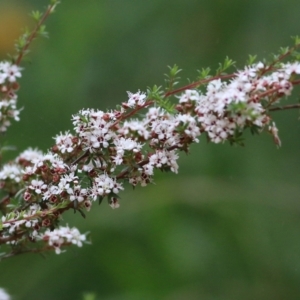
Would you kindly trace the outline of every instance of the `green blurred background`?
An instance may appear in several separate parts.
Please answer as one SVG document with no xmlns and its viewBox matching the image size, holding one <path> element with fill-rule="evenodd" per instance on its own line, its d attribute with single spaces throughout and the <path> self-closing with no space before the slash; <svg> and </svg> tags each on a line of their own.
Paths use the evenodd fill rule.
<svg viewBox="0 0 300 300">
<path fill-rule="evenodd" d="M 58 256 L 54 254 L 43 257 L 36 255 L 24 255 L 1 262 L 0 273 L 0 286 L 5 288 L 17 299 L 82 299 L 84 292 L 94 292 L 100 300 L 155 299 L 177 300 L 190 299 L 300 299 L 300 194 L 299 175 L 300 125 L 297 110 L 273 113 L 280 131 L 283 146 L 278 151 L 269 135 L 253 136 L 247 134 L 246 147 L 207 144 L 205 139 L 193 146 L 189 155 L 181 155 L 179 175 L 157 173 L 156 184 L 146 188 L 128 189 L 122 194 L 121 207 L 113 211 L 104 203 L 99 208 L 96 204 L 84 220 L 79 214 L 67 213 L 64 218 L 68 224 L 77 226 L 82 232 L 91 231 L 92 244 L 79 249 L 71 249 Z M 92 107 L 106 110 L 127 99 L 126 91 L 146 90 L 147 85 L 162 84 L 168 65 L 178 64 L 183 70 L 182 78 L 195 78 L 197 69 L 208 66 L 215 68 L 227 55 L 238 62 L 238 66 L 242 67 L 249 54 L 256 54 L 261 59 L 280 47 L 291 44 L 290 36 L 300 34 L 300 0 L 234 0 L 153 0 L 149 1 L 127 0 L 64 0 L 47 23 L 50 39 L 39 39 L 33 45 L 29 63 L 22 64 L 26 69 L 21 80 L 19 95 L 19 106 L 24 108 L 21 114 L 21 122 L 14 124 L 5 139 L 21 151 L 30 146 L 45 150 L 52 145 L 55 134 L 71 128 L 70 116 L 82 108 Z M 0 0 L 0 58 L 4 60 L 7 52 L 12 52 L 14 39 L 19 35 L 20 29 L 31 23 L 27 12 L 46 7 L 46 0 Z M 296 89 L 293 101 L 300 94 Z"/>
</svg>

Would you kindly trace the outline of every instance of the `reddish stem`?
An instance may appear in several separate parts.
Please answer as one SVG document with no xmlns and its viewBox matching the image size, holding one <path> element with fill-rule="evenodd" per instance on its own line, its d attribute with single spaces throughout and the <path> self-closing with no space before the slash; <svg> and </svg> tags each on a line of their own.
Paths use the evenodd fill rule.
<svg viewBox="0 0 300 300">
<path fill-rule="evenodd" d="M 165 98 L 178 93 L 184 91 L 188 89 L 194 88 L 200 85 L 207 83 L 216 79 L 228 79 L 233 77 L 237 75 L 233 74 L 227 74 L 227 75 L 220 76 L 222 75 L 217 75 L 213 77 L 206 79 L 198 81 L 195 82 L 177 89 L 166 93 L 165 94 L 164 96 Z"/>
<path fill-rule="evenodd" d="M 269 108 L 268 111 L 275 111 L 284 110 L 293 109 L 297 108 L 300 109 L 300 103 L 297 104 L 289 105 L 288 105 L 276 107 Z"/>
</svg>

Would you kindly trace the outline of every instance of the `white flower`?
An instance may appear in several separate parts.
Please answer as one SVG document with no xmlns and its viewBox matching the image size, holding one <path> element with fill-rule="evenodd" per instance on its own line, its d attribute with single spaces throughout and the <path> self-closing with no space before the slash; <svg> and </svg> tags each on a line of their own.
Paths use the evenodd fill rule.
<svg viewBox="0 0 300 300">
<path fill-rule="evenodd" d="M 138 92 L 133 94 L 134 93 L 128 92 L 127 93 L 129 98 L 127 103 L 128 107 L 133 108 L 137 106 L 143 106 L 145 104 L 145 100 L 146 96 L 145 93 L 141 93 L 139 90 Z"/>
<path fill-rule="evenodd" d="M 104 196 L 109 194 L 112 192 L 116 194 L 121 190 L 123 190 L 121 183 L 117 183 L 114 179 L 110 177 L 105 173 L 94 178 L 93 185 L 91 189 L 91 198 L 93 198 L 93 200 L 96 200 L 98 196 Z"/>
<path fill-rule="evenodd" d="M 142 137 L 146 140 L 149 138 L 149 132 L 147 129 L 147 125 L 145 122 L 137 120 L 131 120 L 129 121 L 125 121 L 123 125 L 118 131 L 121 135 L 125 135 L 129 137 L 129 136 L 134 137 L 135 135 L 136 134 Z"/>
<path fill-rule="evenodd" d="M 179 98 L 179 103 L 185 103 L 189 101 L 190 100 L 194 101 L 198 101 L 200 96 L 199 95 L 198 91 L 194 90 L 185 90 L 185 91 Z"/>
<path fill-rule="evenodd" d="M 84 234 L 80 234 L 79 230 L 76 228 L 69 228 L 68 226 L 62 227 L 64 226 L 60 226 L 59 228 L 52 230 L 54 231 L 48 230 L 46 230 L 44 234 L 39 236 L 39 239 L 42 240 L 48 241 L 48 245 L 55 248 L 55 250 L 56 254 L 60 254 L 62 252 L 61 250 L 61 246 L 62 246 L 66 243 L 71 243 L 80 247 L 82 246 L 82 241 L 83 243 L 86 239 L 86 235 Z"/>
<path fill-rule="evenodd" d="M 286 74 L 290 75 L 294 73 L 296 74 L 300 74 L 300 63 L 298 62 L 295 62 L 291 63 L 287 63 L 283 66 L 283 70 L 287 73 Z"/>
<path fill-rule="evenodd" d="M 10 82 L 14 82 L 16 81 L 16 77 L 21 77 L 21 71 L 20 73 L 21 68 L 16 65 L 10 65 L 6 70 L 7 77 Z"/>
<path fill-rule="evenodd" d="M 221 90 L 224 86 L 225 83 L 222 82 L 221 79 L 218 79 L 210 81 L 208 85 L 207 86 L 207 95 L 210 96 L 215 94 L 220 91 L 221 91 Z"/>
<path fill-rule="evenodd" d="M 176 173 L 178 172 L 178 166 L 177 162 L 176 162 L 179 157 L 175 151 L 174 150 L 170 151 L 164 150 L 156 150 L 156 152 L 152 155 L 150 156 L 149 160 L 149 164 L 150 164 L 158 168 L 162 168 L 164 166 L 169 166 L 172 172 Z"/>
<path fill-rule="evenodd" d="M 149 163 L 144 165 L 143 164 L 143 169 L 144 173 L 150 176 L 152 176 L 154 174 L 153 169 L 154 169 L 153 164 Z"/>
<path fill-rule="evenodd" d="M 45 189 L 46 191 L 47 186 L 42 180 L 38 180 L 34 179 L 31 181 L 31 185 L 30 183 L 29 188 L 34 190 L 37 194 L 41 194 Z"/>
<path fill-rule="evenodd" d="M 76 199 L 79 203 L 83 201 L 84 201 L 87 195 L 87 189 L 83 188 L 80 188 L 82 187 L 78 185 L 71 188 L 69 187 L 67 190 L 67 192 L 70 196 L 70 201 L 75 201 Z"/>
<path fill-rule="evenodd" d="M 125 151 L 129 151 L 135 153 L 139 152 L 141 150 L 142 146 L 143 145 L 135 141 L 130 138 L 126 138 L 122 137 L 118 139 L 116 138 L 114 141 L 114 143 L 116 147 L 116 156 L 113 157 L 113 160 L 116 165 L 118 165 L 122 164 L 123 160 L 123 157 L 125 153 Z"/>
<path fill-rule="evenodd" d="M 9 179 L 14 181 L 18 183 L 19 182 L 21 181 L 22 177 L 22 170 L 20 166 L 16 164 L 8 164 L 4 165 L 0 172 L 0 180 L 5 180 Z"/>
<path fill-rule="evenodd" d="M 116 149 L 118 153 L 120 152 L 124 153 L 123 152 L 127 150 L 128 151 L 132 151 L 136 153 L 137 152 L 141 150 L 142 146 L 142 144 L 138 143 L 130 138 L 126 138 L 122 137 L 118 139 L 115 139 L 114 142 L 115 146 L 116 144 Z"/>
<path fill-rule="evenodd" d="M 9 294 L 2 288 L 0 288 L 0 300 L 10 300 L 11 298 Z"/>
<path fill-rule="evenodd" d="M 73 137 L 68 131 L 63 134 L 64 133 L 61 133 L 54 138 L 56 142 L 56 145 L 61 153 L 69 152 L 67 153 L 69 153 L 73 151 L 76 145 L 73 142 Z"/>
<path fill-rule="evenodd" d="M 41 160 L 43 158 L 43 154 L 40 150 L 36 149 L 29 148 L 24 151 L 17 157 L 15 161 L 17 162 L 24 161 L 24 160 L 29 162 L 33 162 L 35 160 Z"/>
<path fill-rule="evenodd" d="M 193 139 L 193 141 L 198 142 L 200 141 L 196 138 L 200 135 L 200 130 L 196 121 L 195 118 L 189 115 L 178 115 L 177 117 L 176 115 L 176 119 L 182 126 L 182 124 L 186 127 L 184 131 L 185 134 Z"/>
</svg>

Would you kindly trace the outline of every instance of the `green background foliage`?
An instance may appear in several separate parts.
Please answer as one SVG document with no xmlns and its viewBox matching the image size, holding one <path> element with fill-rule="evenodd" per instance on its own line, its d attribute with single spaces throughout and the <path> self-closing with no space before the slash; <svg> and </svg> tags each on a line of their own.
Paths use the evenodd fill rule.
<svg viewBox="0 0 300 300">
<path fill-rule="evenodd" d="M 8 290 L 17 299 L 82 299 L 84 293 L 96 293 L 96 299 L 114 300 L 155 299 L 177 300 L 186 299 L 300 299 L 300 198 L 299 173 L 300 125 L 297 111 L 274 112 L 283 146 L 278 150 L 268 134 L 257 136 L 246 135 L 246 147 L 235 147 L 209 144 L 202 138 L 199 144 L 193 146 L 189 155 L 181 154 L 179 175 L 157 173 L 155 185 L 134 190 L 128 187 L 121 197 L 121 207 L 113 212 L 105 203 L 98 207 L 96 203 L 86 219 L 69 211 L 64 217 L 64 221 L 79 228 L 82 232 L 90 231 L 92 244 L 79 249 L 70 249 L 62 255 L 48 254 L 45 259 L 37 255 L 24 255 L 1 262 L 0 285 Z M 299 18 L 300 4 L 298 0 L 281 1 L 253 0 L 240 1 L 226 0 L 154 0 L 148 1 L 122 0 L 65 0 L 46 24 L 51 38 L 38 40 L 33 45 L 29 63 L 22 64 L 25 68 L 19 93 L 19 106 L 24 108 L 21 114 L 21 122 L 15 124 L 2 139 L 17 147 L 19 152 L 30 146 L 45 150 L 53 144 L 53 135 L 71 128 L 70 116 L 82 108 L 92 107 L 106 110 L 127 99 L 126 91 L 146 90 L 147 86 L 162 85 L 167 66 L 177 64 L 184 70 L 181 74 L 183 84 L 197 76 L 196 70 L 205 67 L 217 68 L 227 55 L 242 67 L 249 54 L 257 54 L 260 59 L 291 43 L 290 36 L 300 34 Z M 22 28 L 31 22 L 27 16 L 31 10 L 42 9 L 48 2 L 43 0 L 2 0 L 0 4 L 0 57 L 12 51 L 16 28 Z M 5 160 L 15 156 L 18 152 L 6 155 Z M 13 22 L 1 22 L 8 15 Z M 300 94 L 296 89 L 293 100 Z"/>
</svg>

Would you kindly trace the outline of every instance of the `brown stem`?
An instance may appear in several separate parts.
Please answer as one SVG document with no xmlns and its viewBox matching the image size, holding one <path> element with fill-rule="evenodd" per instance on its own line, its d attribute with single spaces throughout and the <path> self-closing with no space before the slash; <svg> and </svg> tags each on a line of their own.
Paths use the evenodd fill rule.
<svg viewBox="0 0 300 300">
<path fill-rule="evenodd" d="M 89 156 L 89 151 L 88 150 L 85 152 L 74 161 L 71 163 L 72 166 L 76 164 L 82 160 L 84 158 Z"/>
<path fill-rule="evenodd" d="M 8 236 L 10 237 L 0 238 L 0 245 L 3 244 L 8 243 L 6 242 L 17 240 L 21 237 L 23 236 L 24 232 L 25 231 L 20 232 L 14 235 Z"/>
<path fill-rule="evenodd" d="M 30 253 L 41 253 L 48 251 L 52 251 L 56 248 L 50 246 L 46 246 L 42 248 L 35 248 L 23 250 L 18 251 L 14 252 L 13 251 L 4 255 L 0 257 L 0 261 L 5 259 L 13 257 L 21 254 Z M 71 245 L 71 243 L 65 243 L 61 245 L 60 248 Z"/>
<path fill-rule="evenodd" d="M 268 109 L 268 111 L 276 111 L 283 110 L 294 109 L 298 109 L 296 108 L 300 109 L 300 103 L 296 104 L 282 106 L 274 107 Z"/>
<path fill-rule="evenodd" d="M 300 80 L 294 80 L 296 81 L 292 81 L 290 82 L 294 85 L 299 85 L 300 84 Z"/>
<path fill-rule="evenodd" d="M 190 84 L 177 89 L 172 91 L 167 92 L 164 96 L 165 98 L 178 93 L 184 91 L 188 89 L 194 88 L 200 85 L 207 83 L 216 79 L 227 79 L 231 78 L 235 76 L 235 74 L 229 74 L 225 75 L 217 75 L 213 77 L 206 79 L 194 82 Z"/>
</svg>

